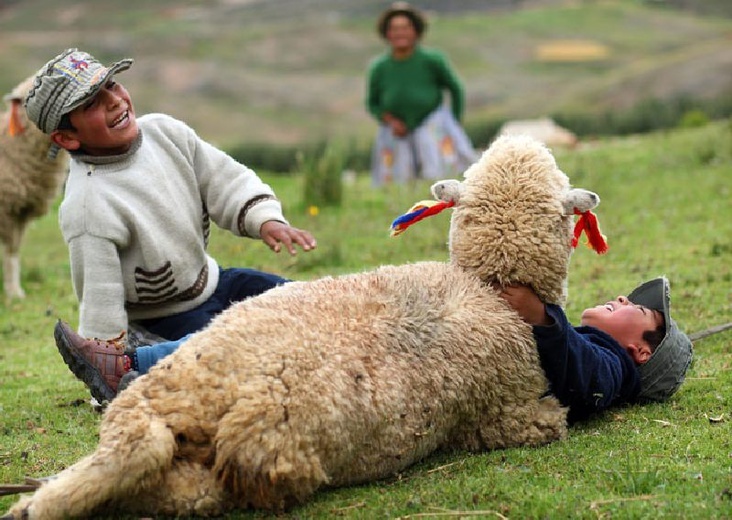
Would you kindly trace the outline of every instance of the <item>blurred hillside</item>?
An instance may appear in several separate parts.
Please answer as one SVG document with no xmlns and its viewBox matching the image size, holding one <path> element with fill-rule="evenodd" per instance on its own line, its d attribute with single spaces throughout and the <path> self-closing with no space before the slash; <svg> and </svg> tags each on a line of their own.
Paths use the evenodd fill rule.
<svg viewBox="0 0 732 520">
<path fill-rule="evenodd" d="M 136 58 L 135 66 L 119 78 L 132 93 L 138 114 L 163 110 L 190 123 L 204 137 L 225 146 L 243 142 L 287 144 L 309 142 L 325 138 L 371 139 L 375 125 L 363 110 L 364 71 L 370 59 L 385 48 L 373 29 L 376 16 L 389 2 L 366 0 L 125 0 L 53 1 L 49 0 L 0 0 L 0 92 L 5 92 L 66 47 L 80 47 L 106 62 L 129 56 Z M 646 99 L 669 100 L 685 96 L 697 99 L 715 99 L 732 96 L 732 2 L 725 0 L 427 0 L 413 2 L 428 11 L 431 22 L 423 44 L 444 50 L 465 82 L 468 101 L 466 123 L 509 118 L 537 117 L 560 112 L 626 110 Z"/>
</svg>

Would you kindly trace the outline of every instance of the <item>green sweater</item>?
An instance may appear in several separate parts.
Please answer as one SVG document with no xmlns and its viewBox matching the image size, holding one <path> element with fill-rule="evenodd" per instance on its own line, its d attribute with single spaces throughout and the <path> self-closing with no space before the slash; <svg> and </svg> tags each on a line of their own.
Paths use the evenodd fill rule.
<svg viewBox="0 0 732 520">
<path fill-rule="evenodd" d="M 444 55 L 436 50 L 422 48 L 418 46 L 409 58 L 402 60 L 394 59 L 389 51 L 374 59 L 369 66 L 366 104 L 370 113 L 380 122 L 383 114 L 387 112 L 404 121 L 410 131 L 414 130 L 432 112 L 442 104 L 442 92 L 446 89 L 450 92 L 452 113 L 459 122 L 464 108 L 464 92 L 460 81 L 451 69 Z"/>
</svg>

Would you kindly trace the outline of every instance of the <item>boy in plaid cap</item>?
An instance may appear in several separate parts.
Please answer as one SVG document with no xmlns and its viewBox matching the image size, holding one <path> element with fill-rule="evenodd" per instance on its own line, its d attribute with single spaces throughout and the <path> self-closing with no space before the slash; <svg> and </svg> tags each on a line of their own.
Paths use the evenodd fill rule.
<svg viewBox="0 0 732 520">
<path fill-rule="evenodd" d="M 60 228 L 69 249 L 73 286 L 80 304 L 78 334 L 60 321 L 55 330 L 57 344 L 71 370 L 88 385 L 97 401 L 113 399 L 123 376 L 134 369 L 145 370 L 179 345 L 178 341 L 149 346 L 125 353 L 126 343 L 119 335 L 134 325 L 171 341 L 199 330 L 229 305 L 288 281 L 276 275 L 248 269 L 223 269 L 207 252 L 210 221 L 238 236 L 262 239 L 275 253 L 283 248 L 296 255 L 296 245 L 308 252 L 317 246 L 311 233 L 289 226 L 274 192 L 254 172 L 196 135 L 186 124 L 162 113 L 136 117 L 130 95 L 114 76 L 130 68 L 134 60 L 124 59 L 106 67 L 88 53 L 69 48 L 40 69 L 25 102 L 28 117 L 60 147 L 69 151 L 72 157 L 64 198 L 59 210 Z M 109 341 L 85 338 L 121 338 Z"/>
<path fill-rule="evenodd" d="M 664 276 L 645 282 L 633 290 L 628 297 L 620 296 L 604 304 L 583 310 L 580 327 L 572 327 L 560 306 L 543 303 L 530 287 L 522 286 L 511 286 L 500 289 L 500 293 L 528 324 L 532 324 L 542 366 L 550 383 L 550 391 L 569 409 L 568 418 L 570 422 L 588 418 L 592 414 L 622 403 L 664 401 L 676 392 L 683 381 L 692 359 L 692 343 L 670 316 L 669 282 Z"/>
</svg>

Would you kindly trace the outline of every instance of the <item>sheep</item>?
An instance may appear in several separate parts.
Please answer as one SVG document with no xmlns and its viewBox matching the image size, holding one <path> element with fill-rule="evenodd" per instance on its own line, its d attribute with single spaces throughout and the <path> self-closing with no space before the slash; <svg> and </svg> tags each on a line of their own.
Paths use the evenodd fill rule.
<svg viewBox="0 0 732 520">
<path fill-rule="evenodd" d="M 438 450 L 483 450 L 550 443 L 566 436 L 566 410 L 547 391 L 547 380 L 541 369 L 531 329 L 490 285 L 494 282 L 529 282 L 547 301 L 560 302 L 566 297 L 565 285 L 571 252 L 573 209 L 589 210 L 600 201 L 594 193 L 573 189 L 545 146 L 533 139 L 508 137 L 497 140 L 465 174 L 465 181 L 443 180 L 431 187 L 434 196 L 454 207 L 449 233 L 450 261 L 381 266 L 371 271 L 286 284 L 234 305 L 116 397 L 104 412 L 97 450 L 14 504 L 6 518 L 51 519 L 92 516 L 111 511 L 143 515 L 216 516 L 235 508 L 257 508 L 280 511 L 303 502 L 319 489 L 361 483 L 390 476 Z"/>
<path fill-rule="evenodd" d="M 541 141 L 548 146 L 556 146 L 570 148 L 575 148 L 579 141 L 577 136 L 569 130 L 558 125 L 553 119 L 544 117 L 539 119 L 513 120 L 507 122 L 502 125 L 498 132 L 499 135 L 529 135 Z"/>
<path fill-rule="evenodd" d="M 10 104 L 10 109 L 0 116 L 0 238 L 4 247 L 3 270 L 4 294 L 9 298 L 23 298 L 26 294 L 21 286 L 20 246 L 27 226 L 32 220 L 45 215 L 64 181 L 68 167 L 68 154 L 64 151 L 55 155 L 49 154 L 52 144 L 50 138 L 29 121 L 22 104 L 33 83 L 32 75 L 18 85 L 4 99 Z"/>
</svg>

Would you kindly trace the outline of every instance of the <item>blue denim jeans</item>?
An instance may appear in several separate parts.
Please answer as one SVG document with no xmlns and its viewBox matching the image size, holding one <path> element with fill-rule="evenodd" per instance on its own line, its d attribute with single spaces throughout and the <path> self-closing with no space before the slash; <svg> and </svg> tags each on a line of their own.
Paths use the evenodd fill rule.
<svg viewBox="0 0 732 520">
<path fill-rule="evenodd" d="M 137 369 L 140 374 L 145 374 L 158 361 L 174 351 L 193 333 L 203 328 L 217 315 L 234 303 L 262 293 L 289 280 L 275 275 L 251 269 L 237 268 L 221 268 L 217 289 L 208 300 L 192 310 L 177 314 L 160 318 L 137 321 L 141 326 L 153 333 L 171 340 L 148 346 L 141 346 L 136 349 Z"/>
</svg>

